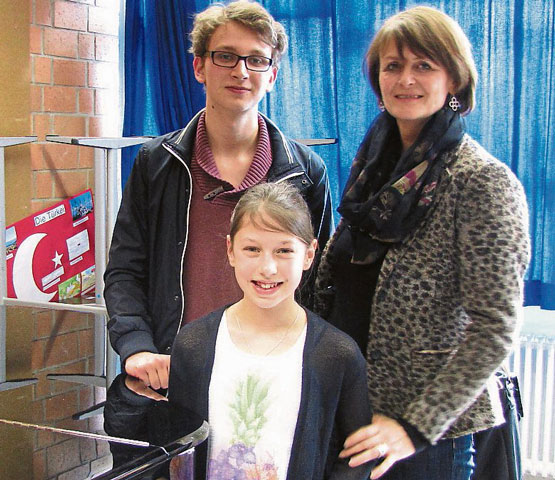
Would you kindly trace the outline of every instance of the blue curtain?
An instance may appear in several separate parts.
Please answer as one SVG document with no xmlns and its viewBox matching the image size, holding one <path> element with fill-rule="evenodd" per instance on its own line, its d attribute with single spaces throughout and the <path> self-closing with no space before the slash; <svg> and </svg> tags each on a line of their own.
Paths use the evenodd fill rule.
<svg viewBox="0 0 555 480">
<path fill-rule="evenodd" d="M 191 65 L 193 56 L 187 51 L 190 45 L 188 34 L 192 28 L 192 12 L 205 8 L 206 2 L 199 6 L 194 0 L 131 0 L 126 2 L 125 19 L 124 64 L 125 98 L 123 136 L 144 135 L 159 135 L 182 127 L 204 104 L 203 88 L 195 79 Z M 125 149 L 122 156 L 122 179 L 127 179 L 138 147 Z"/>
<path fill-rule="evenodd" d="M 480 78 L 477 90 L 477 108 L 466 120 L 468 132 L 496 157 L 510 166 L 525 186 L 529 204 L 533 255 L 525 286 L 525 303 L 555 310 L 555 135 L 555 16 L 553 0 L 442 0 L 430 0 L 425 4 L 441 9 L 458 21 L 471 40 Z M 353 158 L 367 128 L 378 112 L 376 101 L 363 72 L 362 59 L 372 36 L 388 16 L 422 2 L 369 0 L 262 0 L 262 4 L 285 26 L 290 38 L 290 49 L 282 62 L 275 88 L 262 103 L 261 110 L 275 120 L 285 133 L 294 138 L 337 138 L 338 144 L 314 147 L 327 164 L 336 205 L 340 197 Z M 204 104 L 203 90 L 193 77 L 187 37 L 193 13 L 208 7 L 209 0 L 134 0 L 127 2 L 125 58 L 126 96 L 124 135 L 159 134 L 182 127 Z M 130 163 L 122 165 L 124 179 Z"/>
</svg>

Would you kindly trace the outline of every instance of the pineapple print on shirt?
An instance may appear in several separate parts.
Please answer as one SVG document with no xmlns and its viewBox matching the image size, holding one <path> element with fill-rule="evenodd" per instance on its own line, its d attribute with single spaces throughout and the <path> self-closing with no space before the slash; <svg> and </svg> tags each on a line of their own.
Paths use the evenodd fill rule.
<svg viewBox="0 0 555 480">
<path fill-rule="evenodd" d="M 257 459 L 254 449 L 261 435 L 261 431 L 267 420 L 266 413 L 268 406 L 269 383 L 253 374 L 249 374 L 245 380 L 239 382 L 233 399 L 229 406 L 230 417 L 233 425 L 232 444 L 228 449 L 222 450 L 210 460 L 208 471 L 208 480 L 278 480 L 277 467 L 268 453 L 264 459 Z"/>
<path fill-rule="evenodd" d="M 215 355 L 209 390 L 209 422 L 211 430 L 209 442 L 209 456 L 207 471 L 207 480 L 286 480 L 292 446 L 300 404 L 302 379 L 302 360 L 306 328 L 297 341 L 288 351 L 277 355 L 263 356 L 254 355 L 238 349 L 230 339 L 225 313 L 218 329 Z"/>
</svg>

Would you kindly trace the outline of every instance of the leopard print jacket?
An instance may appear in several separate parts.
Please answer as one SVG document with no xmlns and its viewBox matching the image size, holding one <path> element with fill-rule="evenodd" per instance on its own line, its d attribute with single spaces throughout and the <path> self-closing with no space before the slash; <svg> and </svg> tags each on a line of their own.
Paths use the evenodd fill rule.
<svg viewBox="0 0 555 480">
<path fill-rule="evenodd" d="M 390 248 L 383 262 L 373 299 L 367 355 L 367 380 L 374 411 L 395 418 L 401 418 L 413 425 L 434 445 L 441 438 L 455 437 L 479 431 L 503 423 L 500 400 L 493 373 L 511 351 L 519 329 L 524 275 L 530 256 L 527 204 L 521 184 L 507 167 L 488 153 L 466 134 L 457 147 L 446 154 L 448 167 L 440 180 L 435 203 L 419 228 L 400 244 Z M 315 287 L 315 311 L 326 319 L 334 300 L 332 272 L 329 257 L 342 221 L 324 250 Z"/>
</svg>

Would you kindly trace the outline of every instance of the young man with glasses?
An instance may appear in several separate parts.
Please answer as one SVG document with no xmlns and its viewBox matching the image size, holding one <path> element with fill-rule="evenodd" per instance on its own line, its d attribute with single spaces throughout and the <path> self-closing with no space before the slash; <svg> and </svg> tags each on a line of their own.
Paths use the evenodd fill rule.
<svg viewBox="0 0 555 480">
<path fill-rule="evenodd" d="M 194 73 L 197 80 L 205 86 L 207 107 L 197 114 L 185 128 L 150 141 L 141 148 L 126 186 L 113 235 L 108 266 L 105 275 L 105 299 L 110 320 L 108 325 L 111 343 L 120 356 L 127 377 L 126 384 L 142 394 L 158 400 L 164 398 L 154 391 L 167 388 L 171 346 L 180 327 L 220 306 L 240 300 L 241 292 L 226 259 L 225 240 L 232 210 L 244 191 L 258 183 L 288 181 L 297 186 L 309 205 L 316 237 L 323 249 L 332 228 L 331 202 L 327 175 L 323 161 L 308 148 L 285 137 L 275 124 L 258 112 L 259 101 L 274 87 L 280 59 L 287 48 L 287 38 L 282 26 L 257 2 L 237 1 L 224 6 L 217 4 L 196 15 L 191 35 Z M 129 436 L 129 422 L 139 432 L 140 409 L 135 409 L 136 417 L 118 415 L 117 402 L 111 402 L 109 393 L 105 414 L 107 432 L 121 436 L 123 431 Z"/>
</svg>

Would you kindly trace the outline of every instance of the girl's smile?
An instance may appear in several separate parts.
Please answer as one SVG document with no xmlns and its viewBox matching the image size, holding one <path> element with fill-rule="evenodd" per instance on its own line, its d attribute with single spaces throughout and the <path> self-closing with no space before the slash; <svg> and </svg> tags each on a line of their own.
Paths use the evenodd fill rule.
<svg viewBox="0 0 555 480">
<path fill-rule="evenodd" d="M 294 293 L 300 282 L 304 270 L 310 267 L 315 251 L 314 246 L 306 244 L 293 234 L 276 230 L 271 230 L 255 225 L 247 219 L 235 235 L 233 242 L 228 237 L 227 244 L 229 261 L 234 268 L 237 281 L 245 296 L 245 300 L 254 304 L 261 308 L 271 308 L 286 303 L 294 301 Z"/>
</svg>

